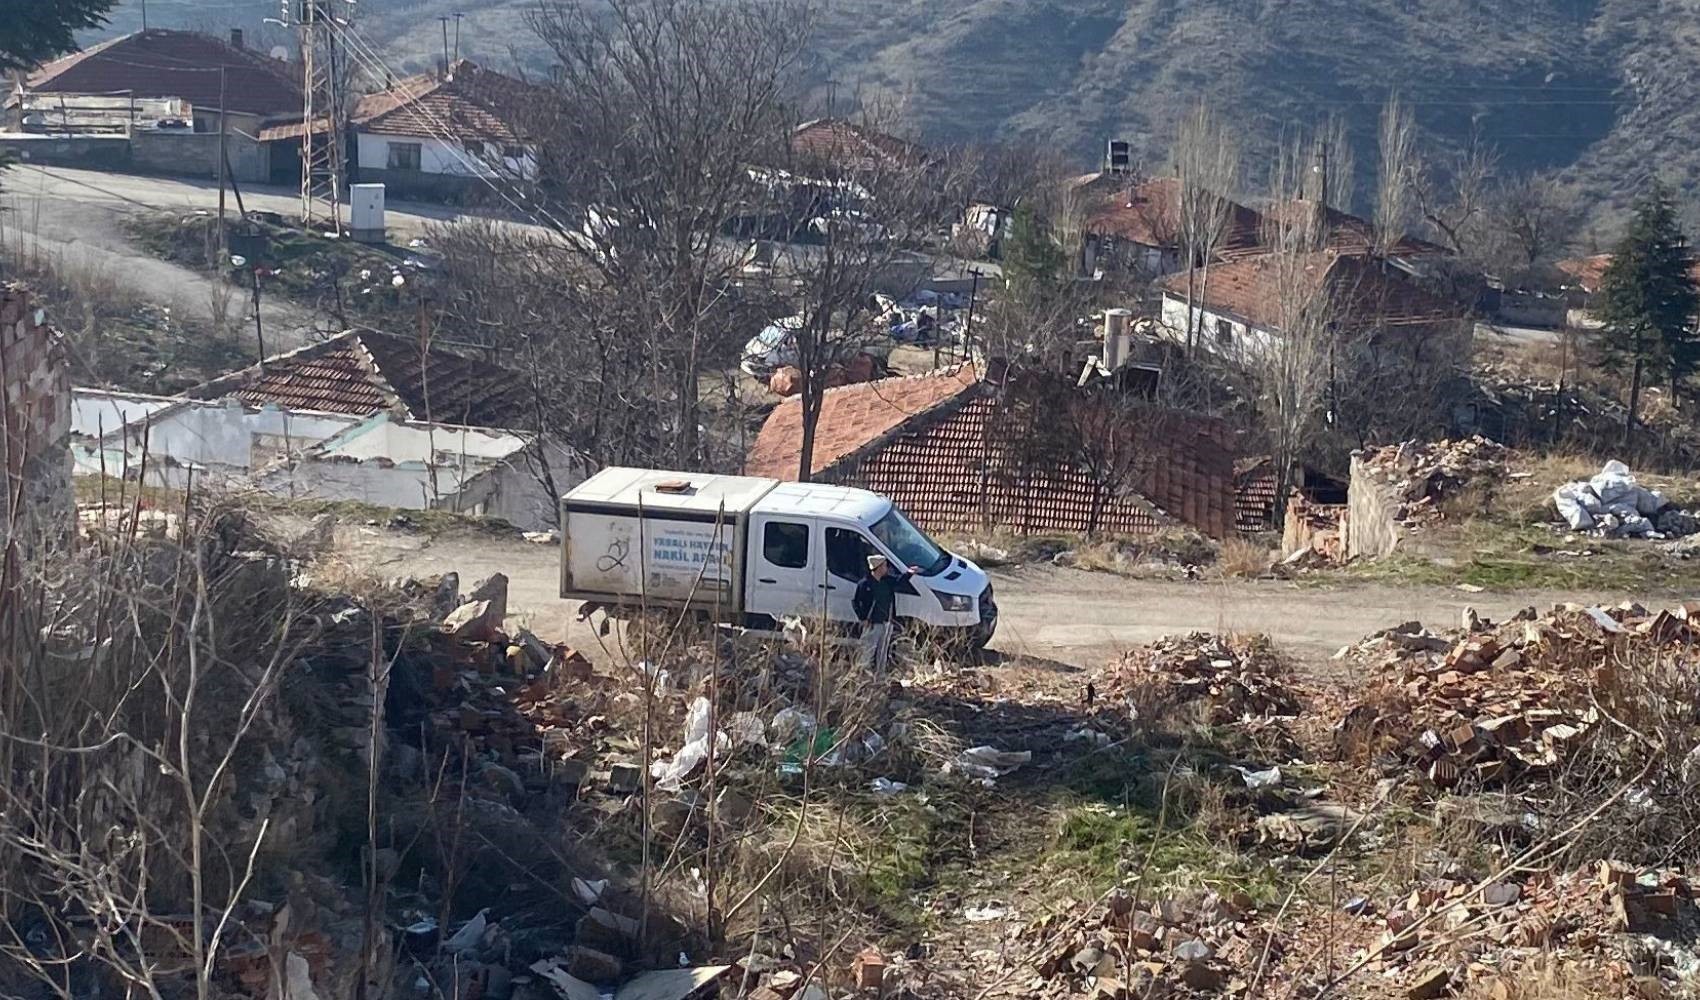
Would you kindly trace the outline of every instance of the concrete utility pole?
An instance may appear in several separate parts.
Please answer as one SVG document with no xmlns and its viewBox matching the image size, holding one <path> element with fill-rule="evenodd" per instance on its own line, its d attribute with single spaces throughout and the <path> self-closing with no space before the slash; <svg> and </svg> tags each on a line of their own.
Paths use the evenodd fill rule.
<svg viewBox="0 0 1700 1000">
<path fill-rule="evenodd" d="M 455 23 L 454 42 L 453 47 L 454 61 L 458 62 L 460 58 L 459 54 L 460 50 L 460 23 L 464 16 L 464 12 L 454 12 L 453 16 Z"/>
<path fill-rule="evenodd" d="M 218 227 L 219 233 L 218 254 L 221 265 L 227 248 L 225 191 L 227 174 L 227 150 L 228 122 L 227 99 L 227 67 L 220 66 L 219 110 L 220 118 L 219 142 L 217 172 L 219 188 L 218 201 Z"/>
<path fill-rule="evenodd" d="M 450 59 L 448 32 L 448 24 L 449 18 L 446 14 L 438 17 L 442 30 L 443 57 L 442 70 L 442 75 L 446 77 L 449 73 Z"/>
</svg>

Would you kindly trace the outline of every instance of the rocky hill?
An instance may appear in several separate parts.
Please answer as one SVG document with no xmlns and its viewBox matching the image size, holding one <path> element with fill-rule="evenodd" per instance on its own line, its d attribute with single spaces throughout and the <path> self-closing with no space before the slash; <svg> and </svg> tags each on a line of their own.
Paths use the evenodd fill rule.
<svg viewBox="0 0 1700 1000">
<path fill-rule="evenodd" d="M 1700 176 L 1700 110 L 1683 97 L 1700 68 L 1700 3 L 1691 0 L 1052 0 L 834 0 L 826 6 L 809 73 L 818 99 L 834 91 L 841 108 L 860 94 L 899 98 L 913 132 L 936 141 L 1031 136 L 1093 161 L 1108 136 L 1133 139 L 1147 163 L 1160 163 L 1177 115 L 1200 96 L 1210 99 L 1246 130 L 1252 148 L 1266 148 L 1284 128 L 1336 114 L 1345 116 L 1362 145 L 1358 170 L 1368 177 L 1376 115 L 1389 93 L 1397 91 L 1417 107 L 1419 122 L 1438 143 L 1458 142 L 1474 128 L 1500 149 L 1508 167 L 1564 168 L 1605 229 L 1635 191 L 1655 173 L 1682 191 Z M 398 70 L 428 65 L 443 48 L 439 15 L 462 11 L 460 51 L 488 63 L 543 65 L 544 51 L 524 26 L 524 12 L 535 0 L 368 0 L 360 5 L 363 31 L 383 46 Z M 207 0 L 151 0 L 151 23 L 212 26 L 227 12 Z M 227 0 L 229 20 L 258 19 L 272 6 L 249 0 Z M 115 28 L 131 29 L 139 14 L 131 2 L 115 18 Z"/>
</svg>

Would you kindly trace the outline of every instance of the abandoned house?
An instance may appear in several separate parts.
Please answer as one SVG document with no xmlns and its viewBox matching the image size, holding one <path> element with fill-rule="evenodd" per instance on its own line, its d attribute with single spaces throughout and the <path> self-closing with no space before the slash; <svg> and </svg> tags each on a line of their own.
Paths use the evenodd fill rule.
<svg viewBox="0 0 1700 1000">
<path fill-rule="evenodd" d="M 981 371 L 961 365 L 930 372 L 826 390 L 809 470 L 811 479 L 863 487 L 888 495 L 921 524 L 933 530 L 970 530 L 995 526 L 1022 532 L 1063 531 L 1149 532 L 1167 524 L 1183 523 L 1215 538 L 1227 535 L 1234 527 L 1233 454 L 1222 425 L 1205 417 L 1166 411 L 1115 391 L 1076 390 L 1073 379 L 1034 370 Z M 746 461 L 746 473 L 792 481 L 799 478 L 802 433 L 800 400 L 783 400 L 766 421 Z"/>
</svg>

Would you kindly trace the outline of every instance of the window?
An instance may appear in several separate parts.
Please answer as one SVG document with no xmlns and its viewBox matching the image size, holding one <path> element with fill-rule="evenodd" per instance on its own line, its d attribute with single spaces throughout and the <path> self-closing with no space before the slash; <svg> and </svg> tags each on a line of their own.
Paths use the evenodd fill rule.
<svg viewBox="0 0 1700 1000">
<path fill-rule="evenodd" d="M 782 568 L 797 569 L 807 566 L 809 543 L 809 526 L 802 523 L 770 522 L 765 525 L 763 539 L 763 557 L 769 564 Z"/>
<path fill-rule="evenodd" d="M 477 158 L 481 158 L 486 155 L 486 150 L 485 143 L 480 140 L 472 139 L 464 140 L 464 146 L 467 153 L 472 157 Z"/>
<path fill-rule="evenodd" d="M 1216 319 L 1216 335 L 1218 343 L 1224 345 L 1230 344 L 1233 339 L 1233 326 L 1231 322 L 1225 319 Z"/>
<path fill-rule="evenodd" d="M 899 567 L 915 566 L 924 577 L 939 574 L 950 565 L 951 557 L 893 507 L 888 513 L 871 526 L 871 533 L 890 550 L 903 565 Z"/>
<path fill-rule="evenodd" d="M 395 170 L 417 171 L 421 170 L 422 148 L 421 143 L 389 142 L 387 146 L 388 150 L 388 169 Z"/>
<path fill-rule="evenodd" d="M 503 147 L 503 155 L 506 159 L 513 160 L 519 160 L 524 159 L 526 155 L 526 151 L 525 147 L 517 145 L 507 145 Z"/>
<path fill-rule="evenodd" d="M 867 574 L 867 556 L 875 550 L 858 531 L 840 528 L 828 528 L 825 533 L 827 568 L 832 575 L 851 581 L 858 581 Z"/>
</svg>

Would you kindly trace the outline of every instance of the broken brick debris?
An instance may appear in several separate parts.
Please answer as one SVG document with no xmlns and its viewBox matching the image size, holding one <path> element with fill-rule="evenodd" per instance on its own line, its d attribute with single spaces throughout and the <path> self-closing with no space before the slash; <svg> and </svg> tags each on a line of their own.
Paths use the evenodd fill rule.
<svg viewBox="0 0 1700 1000">
<path fill-rule="evenodd" d="M 1129 651 L 1103 669 L 1094 682 L 1097 691 L 1134 704 L 1202 703 L 1211 722 L 1224 723 L 1249 718 L 1286 717 L 1298 714 L 1300 701 L 1288 678 L 1288 672 L 1267 637 L 1218 636 L 1206 633 L 1194 633 L 1184 636 L 1170 636 Z"/>
</svg>

